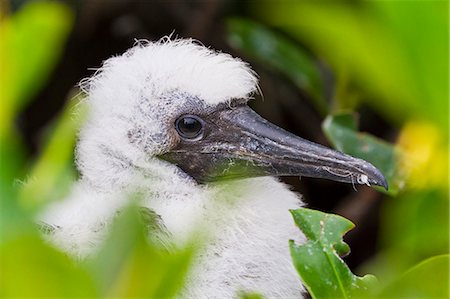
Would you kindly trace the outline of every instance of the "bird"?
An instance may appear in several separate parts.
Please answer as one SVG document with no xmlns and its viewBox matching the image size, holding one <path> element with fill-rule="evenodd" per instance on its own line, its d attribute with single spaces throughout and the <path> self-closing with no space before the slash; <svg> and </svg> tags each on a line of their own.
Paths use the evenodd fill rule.
<svg viewBox="0 0 450 299">
<path fill-rule="evenodd" d="M 249 64 L 238 58 L 207 47 L 196 40 L 166 37 L 156 41 L 139 41 L 123 54 L 107 59 L 91 77 L 81 81 L 80 86 L 86 95 L 87 117 L 78 135 L 75 160 L 80 176 L 67 197 L 51 204 L 41 213 L 40 220 L 55 228 L 47 237 L 49 242 L 75 258 L 82 259 L 94 254 L 105 237 L 106 229 L 129 200 L 129 195 L 138 190 L 142 196 L 140 205 L 155 214 L 175 244 L 185 244 L 200 227 L 207 232 L 206 247 L 199 256 L 182 297 L 191 298 L 233 298 L 239 291 L 257 292 L 269 298 L 301 298 L 305 291 L 291 261 L 288 244 L 289 239 L 304 243 L 305 238 L 295 225 L 288 211 L 304 206 L 301 196 L 279 180 L 279 176 L 303 176 L 328 179 L 348 183 L 387 186 L 386 180 L 380 171 L 370 163 L 309 141 L 290 133 L 262 118 L 247 105 L 259 91 L 258 77 Z"/>
</svg>

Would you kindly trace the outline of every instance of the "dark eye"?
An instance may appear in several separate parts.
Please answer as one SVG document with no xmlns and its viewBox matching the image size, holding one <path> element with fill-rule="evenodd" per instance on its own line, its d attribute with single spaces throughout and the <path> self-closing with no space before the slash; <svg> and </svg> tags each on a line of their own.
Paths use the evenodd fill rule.
<svg viewBox="0 0 450 299">
<path fill-rule="evenodd" d="M 203 122 L 199 117 L 191 115 L 184 115 L 186 116 L 182 116 L 176 120 L 175 125 L 177 131 L 180 136 L 186 139 L 200 139 L 203 132 Z"/>
</svg>

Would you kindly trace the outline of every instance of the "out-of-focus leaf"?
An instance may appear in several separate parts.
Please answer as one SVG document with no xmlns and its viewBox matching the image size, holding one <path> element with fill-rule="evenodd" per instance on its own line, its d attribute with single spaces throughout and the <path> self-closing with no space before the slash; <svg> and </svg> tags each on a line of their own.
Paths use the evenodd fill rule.
<svg viewBox="0 0 450 299">
<path fill-rule="evenodd" d="M 394 146 L 371 135 L 357 132 L 357 125 L 353 115 L 349 113 L 343 112 L 333 115 L 329 115 L 323 122 L 322 127 L 325 134 L 330 143 L 338 150 L 348 154 L 365 160 L 371 163 L 379 169 L 385 176 L 388 182 L 391 194 L 397 193 L 404 185 L 404 178 L 400 172 L 398 161 L 400 157 L 400 153 Z"/>
<path fill-rule="evenodd" d="M 365 264 L 362 269 L 364 271 L 370 271 L 385 281 L 389 282 L 408 269 L 422 260 L 427 257 L 448 253 L 449 235 L 450 235 L 449 226 L 449 200 L 448 190 L 415 190 L 405 192 L 395 199 L 386 201 L 382 207 L 381 214 L 380 243 L 383 249 L 370 261 Z"/>
<path fill-rule="evenodd" d="M 19 195 L 22 203 L 29 207 L 35 207 L 41 204 L 57 199 L 61 199 L 65 195 L 75 178 L 75 174 L 73 162 L 73 152 L 76 139 L 76 135 L 85 115 L 85 111 L 81 96 L 76 96 L 69 101 L 67 106 L 53 127 L 47 142 L 44 147 L 38 159 L 33 166 L 26 183 L 21 190 Z"/>
<path fill-rule="evenodd" d="M 173 249 L 164 248 L 163 243 L 150 242 L 146 234 L 162 233 L 155 230 L 149 232 L 145 229 L 144 224 L 140 219 L 141 215 L 137 207 L 133 205 L 121 212 L 113 226 L 109 237 L 100 251 L 94 258 L 89 261 L 89 267 L 99 283 L 99 288 L 104 296 L 122 298 L 130 297 L 139 298 L 170 298 L 178 293 L 183 285 L 193 254 L 193 248 Z M 155 237 L 149 239 L 154 241 Z"/>
<path fill-rule="evenodd" d="M 4 200 L 13 198 L 14 194 L 16 193 L 16 189 L 14 187 L 14 182 L 15 178 L 19 177 L 21 171 L 24 165 L 25 153 L 23 149 L 21 139 L 16 137 L 15 132 L 5 132 L 7 133 L 0 137 L 0 198 L 4 199 Z"/>
<path fill-rule="evenodd" d="M 239 294 L 240 298 L 243 299 L 264 299 L 264 298 L 261 294 L 255 293 L 248 293 L 244 292 L 244 293 Z"/>
<path fill-rule="evenodd" d="M 424 119 L 440 127 L 445 132 L 442 137 L 448 140 L 448 112 L 449 98 L 448 90 L 449 74 L 448 70 L 449 56 L 449 20 L 448 15 L 449 1 L 413 1 L 409 2 L 395 1 L 373 1 L 371 4 L 386 32 L 391 32 L 401 48 L 402 54 L 408 62 L 410 74 L 413 78 L 415 86 L 403 86 L 403 88 L 411 88 L 414 92 L 414 98 L 409 100 L 416 101 L 418 110 L 414 111 L 416 118 Z"/>
<path fill-rule="evenodd" d="M 337 215 L 329 214 L 313 210 L 303 208 L 297 210 L 291 211 L 296 224 L 302 231 L 308 239 L 306 243 L 301 245 L 296 245 L 291 239 L 290 244 L 291 254 L 296 268 L 304 284 L 313 298 L 359 298 L 371 290 L 377 285 L 376 278 L 370 274 L 363 277 L 355 276 L 340 257 L 341 256 L 347 254 L 350 250 L 348 246 L 342 239 L 343 235 L 354 227 L 353 223 L 346 219 Z"/>
<path fill-rule="evenodd" d="M 3 10 L 0 14 L 0 104 L 0 195 L 3 207 L 12 204 L 6 201 L 15 201 L 16 191 L 14 179 L 22 175 L 21 170 L 24 165 L 25 152 L 22 147 L 21 136 L 14 130 L 13 121 L 16 113 L 39 87 L 48 74 L 57 58 L 72 21 L 72 16 L 68 8 L 59 3 L 53 2 L 34 1 L 24 5 L 22 10 L 12 16 L 7 16 L 8 1 L 3 1 L 0 5 Z"/>
<path fill-rule="evenodd" d="M 356 5 L 347 1 L 285 1 L 281 2 L 267 1 L 258 1 L 252 8 L 271 25 L 288 33 L 312 49 L 330 63 L 336 72 L 338 82 L 343 74 L 347 74 L 348 79 L 360 86 L 366 94 L 362 99 L 394 122 L 399 123 L 408 118 L 426 119 L 437 124 L 444 130 L 448 130 L 448 15 L 448 1 L 366 1 Z"/>
<path fill-rule="evenodd" d="M 435 189 L 448 190 L 449 145 L 444 132 L 439 127 L 432 123 L 428 122 L 424 122 L 410 121 L 402 127 L 397 143 L 403 152 L 401 166 L 408 175 L 408 188 L 421 190 L 428 189 Z"/>
<path fill-rule="evenodd" d="M 67 298 L 71 297 L 84 298 L 92 298 L 97 297 L 95 286 L 88 272 L 76 265 L 65 255 L 48 246 L 38 237 L 36 232 L 33 233 L 31 229 L 28 229 L 26 234 L 21 233 L 15 235 L 15 238 L 9 240 L 0 245 L 2 264 L 0 268 L 0 298 Z"/>
<path fill-rule="evenodd" d="M 378 297 L 383 298 L 398 298 L 413 299 L 421 298 L 425 299 L 432 298 L 449 298 L 449 284 L 450 280 L 449 273 L 449 268 L 450 260 L 449 255 L 443 255 L 430 258 L 413 267 L 381 291 Z"/>
<path fill-rule="evenodd" d="M 2 65 L 0 72 L 1 91 L 0 96 L 0 136 L 4 135 L 6 131 L 11 129 L 13 119 L 16 113 L 32 96 L 42 85 L 53 68 L 62 51 L 64 43 L 72 26 L 73 14 L 67 6 L 58 1 L 28 1 L 16 14 L 1 20 L 0 25 L 0 60 Z"/>
<path fill-rule="evenodd" d="M 310 95 L 312 100 L 318 111 L 325 115 L 328 110 L 324 95 L 324 89 L 320 72 L 318 66 L 311 56 L 304 50 L 279 34 L 271 31 L 262 25 L 246 19 L 235 19 L 228 20 L 228 28 L 229 32 L 228 39 L 229 44 L 247 55 L 256 59 L 265 65 L 283 74 L 295 84 L 300 89 L 305 91 Z"/>
<path fill-rule="evenodd" d="M 2 189 L 0 199 L 1 214 L 0 221 L 0 246 L 2 246 L 11 240 L 16 238 L 21 235 L 30 233 L 33 227 L 29 219 L 29 215 L 20 209 L 20 206 L 19 206 L 15 196 L 15 189 L 10 188 L 9 184 L 5 184 L 10 189 Z"/>
</svg>

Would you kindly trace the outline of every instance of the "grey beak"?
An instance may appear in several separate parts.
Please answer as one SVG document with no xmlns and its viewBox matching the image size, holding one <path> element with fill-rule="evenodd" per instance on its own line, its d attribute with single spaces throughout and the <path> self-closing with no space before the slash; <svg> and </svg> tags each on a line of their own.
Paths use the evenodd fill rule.
<svg viewBox="0 0 450 299">
<path fill-rule="evenodd" d="M 194 142 L 182 141 L 170 152 L 162 156 L 162 158 L 174 163 L 199 182 L 205 182 L 229 178 L 239 178 L 259 176 L 301 176 L 328 179 L 341 182 L 357 184 L 378 185 L 388 189 L 387 181 L 381 172 L 370 163 L 300 138 L 274 125 L 258 115 L 246 105 L 242 105 L 235 108 L 219 110 L 204 117 L 205 125 L 205 131 L 202 139 Z"/>
</svg>

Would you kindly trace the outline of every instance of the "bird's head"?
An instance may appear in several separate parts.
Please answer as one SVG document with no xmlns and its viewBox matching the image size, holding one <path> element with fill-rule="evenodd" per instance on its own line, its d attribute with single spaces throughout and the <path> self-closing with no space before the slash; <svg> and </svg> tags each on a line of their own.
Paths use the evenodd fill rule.
<svg viewBox="0 0 450 299">
<path fill-rule="evenodd" d="M 300 138 L 268 122 L 247 106 L 247 102 L 257 89 L 257 77 L 248 64 L 227 54 L 216 52 L 189 40 L 179 40 L 171 41 L 167 39 L 154 43 L 139 44 L 120 56 L 108 59 L 94 76 L 83 83 L 88 95 L 90 113 L 87 124 L 81 132 L 77 158 L 81 174 L 88 177 L 98 176 L 107 178 L 116 175 L 125 174 L 127 169 L 138 167 L 145 168 L 149 161 L 179 169 L 199 183 L 203 183 L 228 178 L 241 178 L 259 176 L 301 176 L 325 178 L 343 182 L 387 186 L 385 178 L 374 166 L 369 163 Z"/>
</svg>

